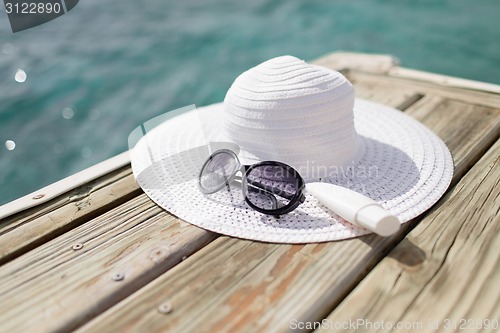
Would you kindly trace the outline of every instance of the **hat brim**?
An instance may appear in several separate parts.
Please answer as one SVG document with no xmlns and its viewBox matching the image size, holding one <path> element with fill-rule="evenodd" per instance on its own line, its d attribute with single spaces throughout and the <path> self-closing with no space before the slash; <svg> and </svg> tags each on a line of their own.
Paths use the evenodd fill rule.
<svg viewBox="0 0 500 333">
<path fill-rule="evenodd" d="M 307 195 L 306 201 L 294 211 L 280 217 L 268 216 L 255 211 L 246 205 L 236 185 L 210 196 L 203 195 L 199 190 L 197 180 L 201 166 L 209 154 L 208 141 L 224 141 L 222 128 L 224 105 L 220 103 L 192 111 L 164 122 L 146 134 L 131 151 L 132 168 L 138 184 L 153 201 L 174 215 L 192 224 L 211 231 L 240 238 L 279 243 L 304 243 L 329 241 L 350 238 L 370 233 L 368 230 L 354 226 L 320 204 L 311 195 Z M 356 98 L 354 109 L 355 126 L 361 142 L 362 149 L 358 160 L 335 175 L 317 181 L 329 182 L 349 188 L 364 194 L 377 201 L 404 223 L 429 209 L 444 193 L 450 184 L 453 174 L 453 160 L 447 147 L 435 134 L 417 121 L 398 110 L 376 103 Z"/>
</svg>

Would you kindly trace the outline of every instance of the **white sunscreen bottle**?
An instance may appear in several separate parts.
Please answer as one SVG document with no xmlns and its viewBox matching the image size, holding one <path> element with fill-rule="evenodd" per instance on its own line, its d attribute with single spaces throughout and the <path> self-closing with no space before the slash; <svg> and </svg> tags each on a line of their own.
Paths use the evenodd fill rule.
<svg viewBox="0 0 500 333">
<path fill-rule="evenodd" d="M 314 196 L 318 201 L 349 222 L 353 224 L 367 229 L 381 236 L 389 236 L 397 232 L 400 228 L 401 224 L 398 218 L 385 209 L 377 202 L 361 194 L 349 189 L 339 186 L 327 183 L 308 183 L 306 186 L 306 191 Z"/>
</svg>

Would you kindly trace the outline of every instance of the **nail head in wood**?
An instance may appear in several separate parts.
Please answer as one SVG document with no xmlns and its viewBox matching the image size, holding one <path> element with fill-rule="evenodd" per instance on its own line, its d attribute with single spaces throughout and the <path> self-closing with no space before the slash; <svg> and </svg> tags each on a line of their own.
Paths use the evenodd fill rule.
<svg viewBox="0 0 500 333">
<path fill-rule="evenodd" d="M 125 277 L 123 273 L 116 273 L 112 276 L 112 280 L 117 281 L 122 281 L 124 278 Z"/>
<path fill-rule="evenodd" d="M 172 305 L 169 303 L 167 302 L 162 304 L 158 307 L 158 311 L 163 314 L 168 314 L 172 312 L 173 310 Z"/>
<path fill-rule="evenodd" d="M 72 249 L 76 251 L 77 250 L 79 250 L 83 248 L 83 244 L 81 243 L 75 243 L 72 247 Z"/>
</svg>

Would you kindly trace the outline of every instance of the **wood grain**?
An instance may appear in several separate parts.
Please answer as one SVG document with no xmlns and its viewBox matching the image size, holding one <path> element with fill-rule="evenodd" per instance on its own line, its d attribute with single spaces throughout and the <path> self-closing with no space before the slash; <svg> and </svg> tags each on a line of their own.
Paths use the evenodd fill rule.
<svg viewBox="0 0 500 333">
<path fill-rule="evenodd" d="M 335 70 L 341 71 L 354 85 L 356 97 L 366 99 L 396 108 L 400 110 L 404 110 L 424 96 L 410 86 L 403 87 L 400 85 L 388 82 L 381 83 L 374 81 L 366 82 L 362 80 L 357 81 L 355 74 L 359 71 L 382 74 L 397 66 L 397 60 L 391 56 L 385 55 L 372 55 L 349 53 L 334 53 L 315 60 L 314 63 Z"/>
<path fill-rule="evenodd" d="M 362 85 L 391 85 L 396 86 L 402 89 L 406 88 L 415 90 L 422 95 L 433 95 L 442 97 L 446 99 L 456 100 L 475 105 L 481 105 L 496 109 L 500 109 L 500 101 L 499 94 L 495 93 L 472 90 L 460 89 L 451 87 L 439 86 L 430 82 L 413 80 L 409 79 L 385 76 L 355 71 L 348 71 L 346 74 L 350 80 L 355 86 Z"/>
<path fill-rule="evenodd" d="M 219 293 L 225 290 L 227 286 L 244 277 L 255 269 L 263 260 L 277 250 L 273 244 L 265 244 L 225 237 L 221 237 L 206 246 L 206 251 L 199 251 L 179 265 L 175 267 L 143 289 L 115 307 L 104 315 L 106 320 L 99 320 L 78 330 L 88 332 L 132 330 L 153 331 L 177 331 L 179 322 L 185 322 L 188 318 L 184 317 L 186 312 L 190 311 L 203 312 L 212 308 L 211 300 L 216 299 Z M 159 308 L 163 304 L 168 304 L 171 308 L 171 313 L 166 314 L 160 313 Z M 136 305 L 134 307 L 128 306 L 131 302 Z M 207 289 L 207 281 L 212 282 Z"/>
<path fill-rule="evenodd" d="M 406 113 L 416 118 L 425 124 L 432 124 L 432 129 L 441 136 L 446 144 L 453 153 L 455 168 L 454 181 L 456 181 L 468 170 L 476 163 L 478 156 L 482 156 L 500 137 L 500 109 L 495 109 L 485 106 L 469 104 L 456 100 L 444 99 L 440 96 L 428 95 L 406 109 Z M 473 150 L 477 152 L 474 154 L 467 154 Z M 460 127 L 455 127 L 456 122 L 460 124 Z M 471 114 L 477 115 L 474 117 L 470 117 Z"/>
<path fill-rule="evenodd" d="M 463 319 L 493 319 L 500 320 L 500 290 L 498 286 L 500 279 L 500 219 L 499 215 L 500 199 L 500 140 L 493 146 L 448 195 L 444 204 L 430 213 L 387 257 L 382 260 L 340 305 L 328 317 L 328 323 L 342 323 L 350 320 L 365 319 L 372 322 L 389 322 L 395 325 L 397 322 L 422 323 L 424 332 L 455 331 L 459 329 L 445 329 L 445 318 L 452 319 L 451 325 Z M 497 331 L 492 329 L 482 329 L 474 324 L 467 331 L 474 332 Z M 434 330 L 436 324 L 441 330 Z M 364 328 L 346 331 L 358 331 Z"/>
<path fill-rule="evenodd" d="M 395 58 L 393 56 L 380 54 L 367 54 L 343 52 L 334 52 L 317 59 L 313 62 L 316 64 L 338 70 L 345 71 L 353 70 L 379 74 L 384 74 L 398 65 L 399 61 Z"/>
<path fill-rule="evenodd" d="M 173 217 L 157 206 L 144 194 L 143 194 L 79 226 L 0 267 L 0 314 L 1 330 L 7 332 L 39 332 L 72 330 L 118 302 L 166 271 L 188 256 L 214 239 L 216 235 L 195 227 Z M 118 281 L 112 279 L 117 274 L 123 274 L 123 279 Z"/>
<path fill-rule="evenodd" d="M 71 229 L 128 200 L 138 195 L 142 192 L 133 177 L 130 166 L 123 168 L 75 189 L 60 197 L 41 205 L 0 220 L 0 265 Z"/>
<path fill-rule="evenodd" d="M 50 184 L 36 191 L 19 198 L 0 206 L 0 221 L 17 213 L 25 211 L 32 207 L 36 207 L 60 197 L 74 189 L 85 185 L 99 178 L 104 177 L 130 164 L 130 159 L 129 152 L 127 151 L 93 165 L 88 168 Z"/>
<path fill-rule="evenodd" d="M 405 110 L 424 96 L 413 89 L 408 87 L 407 88 L 403 88 L 393 85 L 388 84 L 384 85 L 377 84 L 371 83 L 373 84 L 359 84 L 355 86 L 356 97 L 366 99 L 396 108 L 403 111 Z"/>
<path fill-rule="evenodd" d="M 461 89 L 464 91 L 476 91 L 496 94 L 500 94 L 500 85 L 448 76 L 444 75 L 405 68 L 400 67 L 398 59 L 390 55 L 341 52 L 335 52 L 317 59 L 313 62 L 317 64 L 345 72 L 353 71 L 368 74 L 374 74 L 381 75 L 388 77 L 402 78 L 406 80 L 430 83 L 439 88 L 446 88 Z"/>
<path fill-rule="evenodd" d="M 134 295 L 92 321 L 81 330 L 86 331 L 99 331 L 107 327 L 114 331 L 142 331 L 152 329 L 157 331 L 226 332 L 280 332 L 289 330 L 291 320 L 308 321 L 322 320 L 356 285 L 404 236 L 417 220 L 412 223 L 406 224 L 398 235 L 390 238 L 383 238 L 372 235 L 346 241 L 320 244 L 296 245 L 272 245 L 254 242 L 251 246 L 252 250 L 245 255 L 249 242 L 237 241 L 230 244 L 226 254 L 217 254 L 223 258 L 231 256 L 231 266 L 227 265 L 228 260 L 214 261 L 210 259 L 216 245 L 202 249 L 197 255 L 179 265 L 172 271 L 158 278 L 154 284 L 144 287 Z M 422 99 L 422 104 L 411 111 L 447 142 L 453 143 L 459 140 L 477 142 L 478 146 L 492 138 L 500 115 L 498 111 L 464 104 L 455 105 L 464 116 L 451 120 L 446 116 L 450 109 L 447 103 L 427 103 Z M 462 149 L 456 144 L 451 147 L 456 160 L 466 165 L 475 163 L 483 154 L 479 149 Z M 170 314 L 156 315 L 154 308 L 169 299 L 173 310 Z M 459 167 L 455 182 L 463 176 L 466 167 Z M 175 281 L 181 277 L 187 284 L 181 289 Z M 255 252 L 264 254 L 255 266 Z M 196 278 L 203 272 L 210 272 L 201 280 Z M 196 299 L 196 306 L 184 306 L 189 303 Z M 188 282 L 197 279 L 193 289 Z M 130 320 L 117 320 L 131 315 Z M 244 255 L 233 256 L 228 253 L 240 253 Z M 463 127 L 469 129 L 462 134 Z M 252 263 L 249 267 L 245 267 L 245 263 Z M 140 307 L 145 301 L 148 306 Z M 235 272 L 234 267 L 243 270 Z M 431 110 L 421 110 L 427 106 Z M 486 121 L 478 120 L 486 117 Z"/>
</svg>

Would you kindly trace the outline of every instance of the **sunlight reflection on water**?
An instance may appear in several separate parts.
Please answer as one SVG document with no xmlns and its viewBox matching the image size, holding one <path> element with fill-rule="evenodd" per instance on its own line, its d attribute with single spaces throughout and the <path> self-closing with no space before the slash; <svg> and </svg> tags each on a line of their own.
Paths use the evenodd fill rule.
<svg viewBox="0 0 500 333">
<path fill-rule="evenodd" d="M 5 143 L 5 147 L 10 151 L 14 150 L 16 146 L 15 142 L 11 140 L 7 140 Z"/>
<path fill-rule="evenodd" d="M 24 83 L 26 81 L 27 77 L 27 75 L 25 71 L 21 69 L 18 69 L 15 75 L 15 80 L 20 83 Z"/>
</svg>

